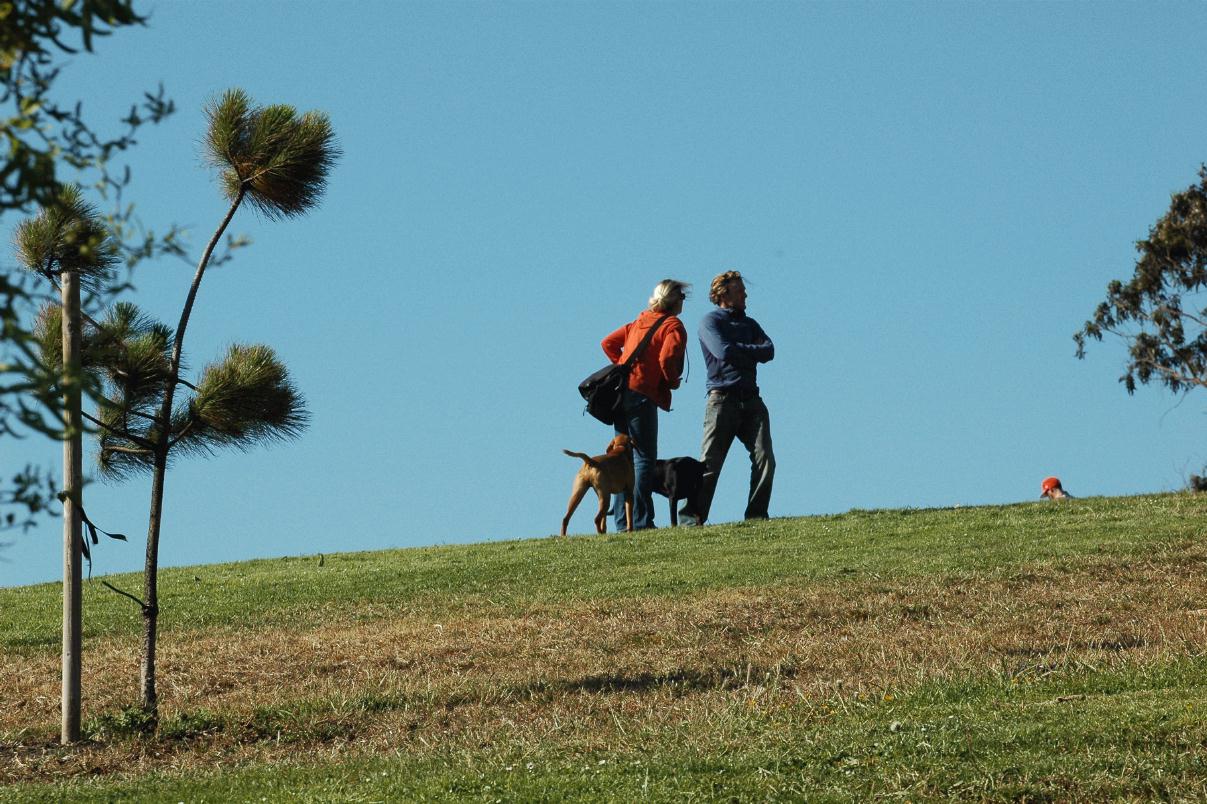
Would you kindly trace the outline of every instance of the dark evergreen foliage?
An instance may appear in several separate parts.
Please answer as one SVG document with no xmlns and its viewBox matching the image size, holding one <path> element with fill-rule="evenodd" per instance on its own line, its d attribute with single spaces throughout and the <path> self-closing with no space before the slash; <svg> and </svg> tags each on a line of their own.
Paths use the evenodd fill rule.
<svg viewBox="0 0 1207 804">
<path fill-rule="evenodd" d="M 1199 169 L 1200 182 L 1173 196 L 1168 212 L 1151 227 L 1147 238 L 1136 243 L 1139 256 L 1133 277 L 1126 283 L 1115 279 L 1107 287 L 1107 297 L 1075 337 L 1078 358 L 1083 357 L 1087 338 L 1101 340 L 1105 332 L 1118 335 L 1128 342 L 1129 361 L 1121 380 L 1130 394 L 1140 385 L 1155 381 L 1177 394 L 1195 387 L 1207 387 L 1207 165 Z"/>
</svg>

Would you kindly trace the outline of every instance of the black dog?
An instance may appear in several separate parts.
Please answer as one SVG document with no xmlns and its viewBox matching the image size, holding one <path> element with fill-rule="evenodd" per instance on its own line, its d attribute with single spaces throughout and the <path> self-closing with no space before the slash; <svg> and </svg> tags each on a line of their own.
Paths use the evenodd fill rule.
<svg viewBox="0 0 1207 804">
<path fill-rule="evenodd" d="M 668 497 L 670 502 L 670 520 L 673 527 L 678 525 L 678 517 L 677 504 L 678 500 L 687 500 L 686 510 L 698 512 L 702 509 L 700 497 L 703 490 L 706 464 L 689 457 L 681 457 L 656 461 L 655 468 L 653 492 Z"/>
</svg>

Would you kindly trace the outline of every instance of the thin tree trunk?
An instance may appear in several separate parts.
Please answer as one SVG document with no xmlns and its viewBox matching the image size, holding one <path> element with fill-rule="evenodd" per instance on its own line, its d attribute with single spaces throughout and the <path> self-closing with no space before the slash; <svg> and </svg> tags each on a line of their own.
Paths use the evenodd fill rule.
<svg viewBox="0 0 1207 804">
<path fill-rule="evenodd" d="M 79 742 L 81 721 L 82 527 L 80 510 L 82 498 L 82 434 L 80 376 L 81 326 L 79 278 L 74 272 L 66 271 L 61 274 L 63 375 L 63 504 L 64 572 L 62 648 L 62 696 L 61 743 L 68 744 Z"/>
<path fill-rule="evenodd" d="M 144 642 L 140 678 L 140 686 L 143 710 L 157 718 L 156 652 L 158 603 L 157 598 L 157 562 L 164 483 L 166 472 L 166 450 L 156 453 L 152 485 L 151 504 L 144 572 L 144 592 L 142 612 L 144 621 Z"/>
<path fill-rule="evenodd" d="M 143 710 L 155 720 L 158 716 L 155 666 L 158 610 L 157 593 L 158 550 L 160 538 L 168 453 L 171 445 L 171 421 L 175 390 L 178 383 L 184 336 L 200 284 L 213 252 L 243 199 L 246 191 L 241 188 L 220 225 L 209 242 L 200 260 L 174 335 L 170 371 L 159 416 L 159 433 L 153 448 L 155 453 L 144 574 L 144 649 L 141 670 L 141 693 Z"/>
</svg>

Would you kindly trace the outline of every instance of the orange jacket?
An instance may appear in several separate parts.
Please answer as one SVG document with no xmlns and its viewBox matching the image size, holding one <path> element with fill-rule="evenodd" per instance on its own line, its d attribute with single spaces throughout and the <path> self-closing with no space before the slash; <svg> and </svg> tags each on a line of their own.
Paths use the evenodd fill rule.
<svg viewBox="0 0 1207 804">
<path fill-rule="evenodd" d="M 664 410 L 670 410 L 671 391 L 679 386 L 683 368 L 686 344 L 686 329 L 677 316 L 671 316 L 661 324 L 648 345 L 634 364 L 629 377 L 629 388 L 648 397 Z M 609 360 L 614 363 L 622 363 L 640 343 L 649 329 L 664 313 L 645 310 L 634 321 L 621 327 L 604 338 L 601 345 Z"/>
</svg>

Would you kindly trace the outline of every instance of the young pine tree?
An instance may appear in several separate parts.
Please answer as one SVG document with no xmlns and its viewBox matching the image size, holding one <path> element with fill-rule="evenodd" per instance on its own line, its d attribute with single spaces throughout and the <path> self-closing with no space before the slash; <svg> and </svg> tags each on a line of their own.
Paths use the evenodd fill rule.
<svg viewBox="0 0 1207 804">
<path fill-rule="evenodd" d="M 99 417 L 101 467 L 107 475 L 120 477 L 136 472 L 150 472 L 152 480 L 142 599 L 144 638 L 141 683 L 142 707 L 153 720 L 158 715 L 155 668 L 158 612 L 157 575 L 165 483 L 170 458 L 181 453 L 210 453 L 225 446 L 246 449 L 269 440 L 295 438 L 307 424 L 304 404 L 284 366 L 267 346 L 232 346 L 222 360 L 205 368 L 195 385 L 182 379 L 184 338 L 203 277 L 219 241 L 239 208 L 246 202 L 270 219 L 300 216 L 316 205 L 325 189 L 327 176 L 339 153 L 328 117 L 315 111 L 299 115 L 292 106 L 255 107 L 243 90 L 230 90 L 206 109 L 209 121 L 206 143 L 209 159 L 220 172 L 229 207 L 200 258 L 175 331 L 141 314 L 133 305 L 118 305 L 99 327 L 101 345 L 106 343 L 105 398 Z"/>
</svg>

